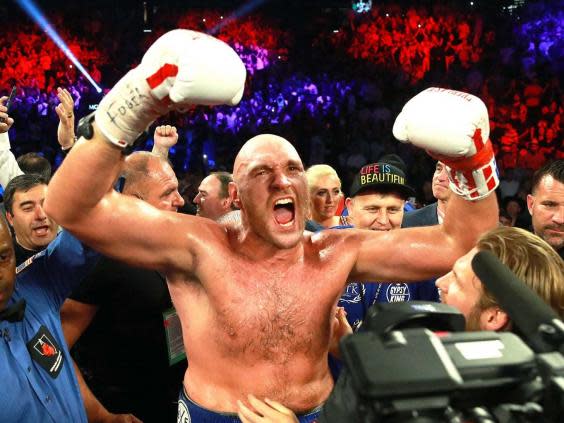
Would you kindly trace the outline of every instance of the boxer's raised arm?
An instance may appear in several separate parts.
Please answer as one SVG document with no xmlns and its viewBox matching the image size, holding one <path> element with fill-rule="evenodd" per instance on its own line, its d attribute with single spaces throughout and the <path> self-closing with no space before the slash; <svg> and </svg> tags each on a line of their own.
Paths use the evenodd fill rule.
<svg viewBox="0 0 564 423">
<path fill-rule="evenodd" d="M 171 264 L 171 257 L 179 246 L 174 236 L 178 232 L 169 227 L 178 221 L 178 216 L 158 210 L 136 198 L 119 194 L 111 189 L 119 173 L 123 162 L 121 151 L 113 145 L 107 142 L 94 125 L 94 137 L 90 140 L 81 140 L 75 145 L 50 182 L 44 206 L 47 213 L 58 223 L 70 231 L 83 241 L 101 253 L 127 262 L 131 264 L 158 269 Z"/>
<path fill-rule="evenodd" d="M 430 88 L 417 95 L 406 104 L 394 124 L 394 136 L 404 142 L 409 142 L 430 152 L 433 156 L 446 164 L 451 188 L 455 194 L 449 201 L 443 224 L 432 227 L 412 228 L 382 233 L 361 232 L 355 236 L 360 237 L 358 258 L 351 276 L 351 280 L 381 280 L 398 281 L 419 280 L 446 273 L 451 270 L 454 261 L 472 248 L 480 235 L 498 224 L 498 208 L 496 196 L 493 192 L 499 183 L 495 161 L 489 137 L 489 124 L 486 106 L 477 97 L 461 92 L 436 88 Z"/>
<path fill-rule="evenodd" d="M 453 195 L 449 201 L 445 219 L 442 225 L 401 229 L 384 232 L 376 231 L 360 231 L 354 236 L 359 238 L 359 250 L 357 262 L 349 280 L 353 281 L 418 281 L 448 273 L 457 259 L 469 251 L 475 244 L 480 235 L 496 226 L 498 221 L 497 202 L 495 194 L 474 203 Z"/>
<path fill-rule="evenodd" d="M 203 233 L 211 227 L 213 222 L 205 223 L 201 219 L 160 211 L 142 201 L 118 194 L 111 189 L 123 165 L 122 150 L 133 143 L 137 138 L 155 119 L 171 110 L 182 110 L 191 104 L 236 104 L 240 99 L 244 88 L 245 68 L 239 57 L 228 45 L 208 35 L 186 30 L 174 30 L 160 37 L 148 50 L 139 66 L 127 73 L 103 99 L 96 112 L 91 140 L 80 139 L 51 181 L 44 207 L 46 211 L 57 223 L 75 233 L 79 238 L 106 255 L 123 260 L 131 264 L 160 269 L 175 264 L 184 269 L 191 267 L 188 263 L 178 264 L 179 256 L 186 257 L 191 248 L 196 248 L 198 233 Z"/>
</svg>

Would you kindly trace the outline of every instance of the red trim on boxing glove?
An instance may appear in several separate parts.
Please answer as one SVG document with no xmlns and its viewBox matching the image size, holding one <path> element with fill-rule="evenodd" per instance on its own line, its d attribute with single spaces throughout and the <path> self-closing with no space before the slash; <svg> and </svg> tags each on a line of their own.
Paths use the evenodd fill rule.
<svg viewBox="0 0 564 423">
<path fill-rule="evenodd" d="M 452 191 L 468 200 L 476 200 L 486 196 L 496 189 L 499 183 L 499 179 L 496 168 L 495 158 L 492 156 L 489 162 L 480 168 L 463 171 L 451 168 L 447 165 L 446 167 L 450 182 L 450 187 Z"/>
<path fill-rule="evenodd" d="M 491 166 L 490 166 L 483 168 L 484 178 L 485 178 L 487 182 L 487 186 L 490 191 L 492 191 L 497 188 L 497 184 L 496 180 L 493 176 L 494 171 Z"/>
<path fill-rule="evenodd" d="M 484 143 L 481 136 L 481 130 L 477 128 L 472 138 L 476 149 L 476 153 L 469 157 L 462 157 L 456 158 L 433 154 L 431 154 L 434 158 L 443 162 L 447 167 L 451 189 L 457 194 L 469 200 L 476 200 L 482 198 L 495 190 L 499 183 L 499 179 L 497 175 L 494 152 L 492 144 L 489 139 Z"/>
<path fill-rule="evenodd" d="M 440 161 L 444 162 L 446 165 L 455 170 L 462 171 L 470 171 L 481 168 L 489 163 L 494 155 L 492 144 L 489 139 L 484 142 L 481 137 L 481 130 L 477 128 L 472 138 L 476 149 L 476 153 L 470 157 L 455 158 L 449 157 L 441 156 Z"/>
<path fill-rule="evenodd" d="M 150 76 L 146 79 L 151 89 L 158 87 L 163 81 L 170 77 L 175 77 L 178 73 L 178 66 L 172 64 L 166 63 L 158 69 L 154 74 Z"/>
</svg>

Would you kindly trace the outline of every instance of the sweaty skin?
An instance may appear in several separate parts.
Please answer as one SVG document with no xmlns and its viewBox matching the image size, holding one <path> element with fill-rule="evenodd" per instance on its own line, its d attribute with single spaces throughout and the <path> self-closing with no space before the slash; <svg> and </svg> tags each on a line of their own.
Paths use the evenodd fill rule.
<svg viewBox="0 0 564 423">
<path fill-rule="evenodd" d="M 137 199 L 123 196 L 110 189 L 120 169 L 121 153 L 116 147 L 106 142 L 95 128 L 94 139 L 76 144 L 51 181 L 45 206 L 50 216 L 101 253 L 134 265 L 157 269 L 166 275 L 171 295 L 181 321 L 185 345 L 190 362 L 184 381 L 187 393 L 196 402 L 213 411 L 238 412 L 237 401 L 251 393 L 277 401 L 299 413 L 314 408 L 326 399 L 333 385 L 327 366 L 327 356 L 336 302 L 348 280 L 395 281 L 419 280 L 448 272 L 455 260 L 471 249 L 479 234 L 497 225 L 498 211 L 495 195 L 472 203 L 456 197 L 449 201 L 449 211 L 443 225 L 384 232 L 361 230 L 329 230 L 313 235 L 303 231 L 308 198 L 306 179 L 302 163 L 296 151 L 288 141 L 273 135 L 260 135 L 246 142 L 234 162 L 234 181 L 229 188 L 231 198 L 241 209 L 241 226 L 225 227 L 208 219 L 160 211 Z"/>
</svg>

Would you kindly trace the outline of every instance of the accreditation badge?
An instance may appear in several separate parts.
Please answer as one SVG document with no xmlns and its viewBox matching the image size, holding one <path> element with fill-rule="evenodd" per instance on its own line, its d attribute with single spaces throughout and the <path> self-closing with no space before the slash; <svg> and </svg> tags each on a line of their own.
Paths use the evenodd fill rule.
<svg viewBox="0 0 564 423">
<path fill-rule="evenodd" d="M 169 363 L 169 366 L 171 366 L 187 358 L 186 355 L 183 341 L 181 324 L 177 312 L 173 307 L 163 312 L 163 322 L 166 338 Z"/>
</svg>

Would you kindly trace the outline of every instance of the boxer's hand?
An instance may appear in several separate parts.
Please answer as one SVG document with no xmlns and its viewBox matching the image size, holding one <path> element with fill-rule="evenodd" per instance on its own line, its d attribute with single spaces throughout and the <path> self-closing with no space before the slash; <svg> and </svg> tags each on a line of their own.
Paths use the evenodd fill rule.
<svg viewBox="0 0 564 423">
<path fill-rule="evenodd" d="M 221 104 L 236 105 L 240 100 L 243 93 L 246 74 L 245 66 L 233 49 L 223 42 L 205 34 L 188 30 L 177 29 L 164 34 L 150 47 L 137 67 L 126 74 L 102 100 L 96 112 L 95 118 L 97 126 L 107 139 L 122 148 L 133 143 L 137 138 L 155 119 L 171 110 L 183 110 L 189 105 L 216 105 Z"/>
<path fill-rule="evenodd" d="M 486 106 L 480 99 L 470 94 L 457 91 L 438 88 L 430 88 L 420 93 L 407 102 L 394 123 L 393 134 L 399 140 L 425 149 L 435 158 L 446 164 L 452 190 L 467 199 L 475 200 L 485 197 L 495 190 L 499 183 L 493 149 L 489 140 L 489 120 Z"/>
</svg>

